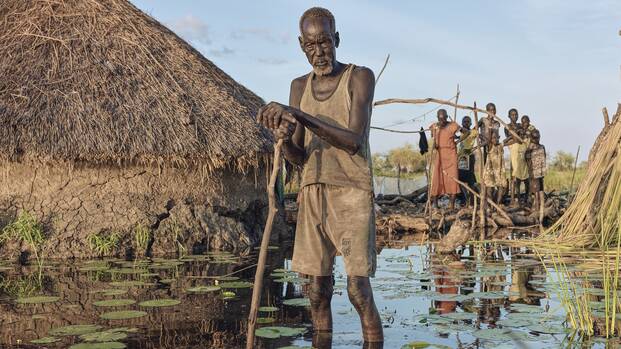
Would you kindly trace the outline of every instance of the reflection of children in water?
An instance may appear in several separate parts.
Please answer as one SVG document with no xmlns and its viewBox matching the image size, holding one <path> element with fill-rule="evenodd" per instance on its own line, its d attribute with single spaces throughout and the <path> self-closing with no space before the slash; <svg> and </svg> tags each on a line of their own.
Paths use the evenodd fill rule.
<svg viewBox="0 0 621 349">
<path fill-rule="evenodd" d="M 459 286 L 461 281 L 457 274 L 458 270 L 463 269 L 463 264 L 460 260 L 458 254 L 442 255 L 437 255 L 433 254 L 431 258 L 432 266 L 432 271 L 435 276 L 434 282 L 436 292 L 449 295 L 453 294 L 457 295 L 459 292 Z M 457 306 L 457 301 L 441 300 L 434 300 L 434 307 L 439 314 L 444 314 L 454 312 Z"/>
<path fill-rule="evenodd" d="M 545 293 L 535 290 L 533 286 L 529 283 L 533 278 L 532 276 L 536 274 L 542 275 L 546 275 L 543 265 L 525 266 L 514 265 L 512 271 L 509 301 L 512 303 L 522 303 L 532 305 L 541 305 L 540 300 L 545 297 Z"/>
</svg>

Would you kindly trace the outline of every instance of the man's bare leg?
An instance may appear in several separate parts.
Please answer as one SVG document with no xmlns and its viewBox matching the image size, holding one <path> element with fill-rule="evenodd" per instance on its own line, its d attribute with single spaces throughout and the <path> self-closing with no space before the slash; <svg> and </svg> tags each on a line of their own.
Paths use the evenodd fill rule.
<svg viewBox="0 0 621 349">
<path fill-rule="evenodd" d="M 368 277 L 348 276 L 347 288 L 349 299 L 352 304 L 357 311 L 360 317 L 363 334 L 363 338 L 365 342 L 383 342 L 383 330 L 380 317 L 374 301 L 373 294 L 369 279 Z"/>
<path fill-rule="evenodd" d="M 313 348 L 322 349 L 332 349 L 332 333 L 330 332 L 316 332 L 313 334 L 312 341 L 312 346 Z"/>
<path fill-rule="evenodd" d="M 449 208 L 450 210 L 454 210 L 455 208 L 455 202 L 456 196 L 455 194 L 451 194 L 450 196 L 449 194 L 449 201 L 450 199 Z"/>
<path fill-rule="evenodd" d="M 497 194 L 496 202 L 499 206 L 500 205 L 502 204 L 505 191 L 504 187 L 498 187 Z"/>
<path fill-rule="evenodd" d="M 310 278 L 311 282 L 308 286 L 308 295 L 311 305 L 311 313 L 313 325 L 313 328 L 316 333 L 321 332 L 332 332 L 332 322 L 331 301 L 333 293 L 333 283 L 332 276 L 313 276 Z"/>
</svg>

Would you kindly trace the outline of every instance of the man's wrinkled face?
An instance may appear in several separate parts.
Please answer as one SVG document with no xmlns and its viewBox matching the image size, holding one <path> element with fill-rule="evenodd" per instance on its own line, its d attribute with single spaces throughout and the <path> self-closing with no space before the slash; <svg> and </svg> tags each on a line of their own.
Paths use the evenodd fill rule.
<svg viewBox="0 0 621 349">
<path fill-rule="evenodd" d="M 466 116 L 462 120 L 462 127 L 468 129 L 470 129 L 471 125 L 471 118 Z"/>
<path fill-rule="evenodd" d="M 510 111 L 509 112 L 509 119 L 510 119 L 512 123 L 516 123 L 518 119 L 518 112 L 516 110 L 512 110 Z"/>
<path fill-rule="evenodd" d="M 333 33 L 330 27 L 330 21 L 325 18 L 309 18 L 304 20 L 302 28 L 302 35 L 299 37 L 300 45 L 313 69 L 314 73 L 319 76 L 330 75 L 334 68 L 336 60 L 336 48 L 339 42 L 338 33 Z"/>
</svg>

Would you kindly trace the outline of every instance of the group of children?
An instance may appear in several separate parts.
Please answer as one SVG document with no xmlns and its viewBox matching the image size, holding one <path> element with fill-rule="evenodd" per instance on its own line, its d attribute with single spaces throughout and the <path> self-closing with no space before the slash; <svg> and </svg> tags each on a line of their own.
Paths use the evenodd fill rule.
<svg viewBox="0 0 621 349">
<path fill-rule="evenodd" d="M 477 190 L 477 175 L 487 189 L 487 196 L 499 204 L 503 203 L 507 188 L 514 187 L 510 193 L 511 205 L 520 205 L 521 189 L 523 183 L 525 189 L 526 197 L 525 203 L 537 208 L 543 197 L 543 187 L 546 165 L 546 155 L 545 148 L 540 142 L 540 133 L 530 122 L 530 118 L 524 114 L 518 122 L 519 116 L 517 109 L 512 109 L 508 111 L 509 122 L 504 129 L 504 140 L 500 142 L 500 133 L 501 123 L 491 115 L 496 115 L 496 106 L 492 103 L 487 103 L 486 110 L 488 115 L 480 120 L 476 128 L 472 129 L 472 119 L 468 116 L 464 116 L 461 121 L 461 126 L 454 122 L 448 122 L 446 109 L 438 110 L 438 122 L 431 125 L 431 131 L 434 142 L 434 150 L 430 194 L 433 203 L 437 208 L 437 198 L 442 195 L 448 195 L 450 199 L 450 208 L 453 209 L 456 195 L 462 192 L 467 204 L 472 204 L 474 199 L 467 189 L 459 186 L 458 181 L 468 186 L 473 192 Z M 504 156 L 504 147 L 508 147 L 510 163 L 510 175 L 507 179 Z M 483 159 L 478 159 L 475 155 L 480 146 Z M 475 164 L 483 160 L 482 173 Z"/>
</svg>

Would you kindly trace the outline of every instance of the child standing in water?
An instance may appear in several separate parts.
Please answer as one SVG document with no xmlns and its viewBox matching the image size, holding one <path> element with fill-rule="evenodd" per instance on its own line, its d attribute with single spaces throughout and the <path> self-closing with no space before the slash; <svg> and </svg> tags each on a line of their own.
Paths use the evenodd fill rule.
<svg viewBox="0 0 621 349">
<path fill-rule="evenodd" d="M 503 198 L 506 184 L 504 161 L 504 151 L 503 146 L 500 142 L 500 137 L 498 133 L 492 133 L 488 147 L 487 159 L 485 163 L 485 174 L 484 179 L 489 198 L 495 198 L 496 203 L 501 203 Z M 494 189 L 496 192 L 496 196 L 494 196 Z"/>
<path fill-rule="evenodd" d="M 533 208 L 539 209 L 541 204 L 545 203 L 544 192 L 544 179 L 546 168 L 546 154 L 545 147 L 540 142 L 540 132 L 533 128 L 530 132 L 530 143 L 525 155 L 528 165 L 531 192 L 534 193 L 534 201 Z"/>
</svg>

